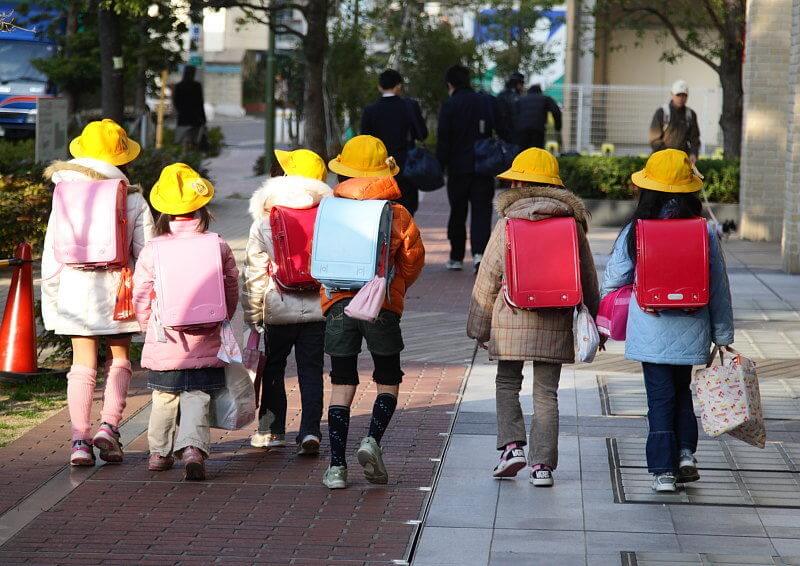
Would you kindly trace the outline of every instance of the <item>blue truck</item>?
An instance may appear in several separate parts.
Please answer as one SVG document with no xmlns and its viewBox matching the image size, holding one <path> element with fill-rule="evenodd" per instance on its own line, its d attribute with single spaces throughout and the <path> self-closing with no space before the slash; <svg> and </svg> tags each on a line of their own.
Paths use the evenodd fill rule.
<svg viewBox="0 0 800 566">
<path fill-rule="evenodd" d="M 33 65 L 32 60 L 52 57 L 56 52 L 57 46 L 47 35 L 48 18 L 53 18 L 44 9 L 27 3 L 25 14 L 19 12 L 17 2 L 0 2 L 0 14 L 11 15 L 14 25 L 10 31 L 0 31 L 0 137 L 21 137 L 34 135 L 35 131 L 37 111 L 37 100 L 42 97 L 54 96 L 55 92 L 47 77 Z"/>
</svg>

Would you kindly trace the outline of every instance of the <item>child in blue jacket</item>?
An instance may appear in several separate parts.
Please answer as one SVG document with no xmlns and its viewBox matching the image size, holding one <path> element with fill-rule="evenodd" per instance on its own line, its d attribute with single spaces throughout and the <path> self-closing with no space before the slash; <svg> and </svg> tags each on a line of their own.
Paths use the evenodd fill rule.
<svg viewBox="0 0 800 566">
<path fill-rule="evenodd" d="M 709 229 L 710 283 L 710 301 L 706 307 L 690 311 L 678 309 L 646 312 L 639 307 L 634 293 L 630 303 L 625 350 L 625 358 L 642 362 L 648 405 L 649 431 L 646 450 L 648 469 L 654 476 L 652 488 L 658 492 L 675 492 L 679 483 L 697 481 L 699 476 L 694 455 L 697 447 L 698 431 L 690 388 L 693 366 L 707 363 L 712 342 L 720 347 L 730 345 L 734 339 L 732 302 L 724 258 L 718 237 Z M 636 254 L 635 221 L 641 219 L 691 218 L 701 216 L 702 206 L 697 193 L 702 187 L 702 179 L 691 164 L 686 152 L 667 148 L 650 156 L 644 169 L 632 175 L 632 181 L 640 189 L 637 208 L 630 223 L 623 228 L 615 243 L 605 271 L 601 292 L 603 296 L 634 281 Z"/>
</svg>

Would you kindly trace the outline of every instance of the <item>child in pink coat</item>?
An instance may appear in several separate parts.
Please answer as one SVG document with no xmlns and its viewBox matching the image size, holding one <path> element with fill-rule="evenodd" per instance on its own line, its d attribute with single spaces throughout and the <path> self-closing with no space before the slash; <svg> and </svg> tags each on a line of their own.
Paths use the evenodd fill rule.
<svg viewBox="0 0 800 566">
<path fill-rule="evenodd" d="M 221 344 L 220 325 L 182 329 L 163 328 L 164 336 L 159 336 L 159 324 L 152 312 L 155 307 L 154 275 L 156 268 L 153 250 L 157 243 L 168 239 L 189 237 L 207 231 L 212 217 L 205 207 L 213 196 L 213 186 L 185 164 L 174 164 L 165 168 L 151 193 L 151 203 L 161 214 L 156 223 L 156 237 L 146 245 L 138 259 L 134 276 L 134 306 L 139 323 L 146 334 L 141 366 L 148 369 L 148 387 L 153 390 L 152 408 L 148 430 L 150 452 L 149 467 L 150 471 L 163 471 L 172 468 L 175 455 L 184 461 L 186 480 L 205 480 L 204 460 L 208 457 L 210 445 L 209 416 L 211 392 L 225 387 L 225 362 L 217 357 Z M 228 320 L 235 314 L 238 295 L 238 272 L 233 254 L 227 243 L 220 237 L 219 244 L 222 263 L 225 298 Z M 180 428 L 176 424 L 180 414 Z M 164 311 L 170 305 L 162 305 Z"/>
</svg>

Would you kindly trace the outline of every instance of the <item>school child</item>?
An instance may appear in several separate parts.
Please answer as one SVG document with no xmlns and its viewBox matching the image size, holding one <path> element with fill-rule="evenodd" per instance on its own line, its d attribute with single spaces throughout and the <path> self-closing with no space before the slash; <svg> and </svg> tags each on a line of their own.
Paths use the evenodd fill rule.
<svg viewBox="0 0 800 566">
<path fill-rule="evenodd" d="M 352 319 L 344 311 L 356 293 L 321 289 L 322 309 L 326 316 L 325 351 L 330 356 L 332 391 L 328 412 L 329 437 L 331 446 L 331 462 L 321 482 L 330 489 L 341 489 L 347 486 L 346 448 L 350 418 L 350 409 L 359 381 L 357 366 L 362 340 L 366 342 L 374 363 L 373 379 L 378 387 L 368 434 L 361 442 L 356 456 L 363 468 L 366 479 L 374 484 L 387 484 L 388 474 L 382 456 L 381 441 L 396 408 L 400 383 L 404 374 L 401 368 L 400 353 L 404 347 L 400 325 L 406 291 L 416 280 L 423 269 L 425 251 L 419 230 L 408 211 L 401 204 L 393 203 L 389 259 L 393 274 L 389 287 L 389 296 L 383 304 L 378 318 L 373 323 Z M 329 162 L 329 169 L 338 174 L 340 182 L 334 189 L 334 197 L 358 200 L 382 200 L 397 201 L 402 195 L 394 177 L 399 169 L 380 140 L 372 136 L 361 135 L 348 140 L 339 156 Z"/>
<path fill-rule="evenodd" d="M 241 299 L 248 336 L 254 332 L 264 335 L 266 357 L 262 377 L 258 430 L 251 438 L 251 446 L 272 448 L 286 446 L 285 435 L 287 404 L 284 378 L 288 356 L 294 348 L 302 405 L 301 423 L 296 440 L 301 455 L 318 455 L 321 437 L 320 424 L 323 407 L 324 321 L 317 288 L 285 289 L 275 276 L 276 254 L 270 218 L 273 208 L 279 206 L 294 210 L 314 210 L 322 198 L 333 193 L 325 181 L 327 174 L 325 163 L 316 153 L 306 149 L 291 151 L 274 150 L 284 176 L 272 176 L 251 197 L 249 209 L 253 219 L 248 239 Z M 311 241 L 304 246 L 310 253 Z"/>
<path fill-rule="evenodd" d="M 557 393 L 562 364 L 574 362 L 573 308 L 543 308 L 532 310 L 516 308 L 506 300 L 502 287 L 505 274 L 506 224 L 514 218 L 535 222 L 558 217 L 574 217 L 577 232 L 578 258 L 556 257 L 533 257 L 529 259 L 536 264 L 548 261 L 579 261 L 583 302 L 594 317 L 597 312 L 599 301 L 597 274 L 586 234 L 589 215 L 581 199 L 566 189 L 559 175 L 558 161 L 547 151 L 531 147 L 517 156 L 510 169 L 497 177 L 511 182 L 511 187 L 496 199 L 496 208 L 500 218 L 493 231 L 478 272 L 472 295 L 466 333 L 488 350 L 490 359 L 497 360 L 496 395 L 498 428 L 497 449 L 502 453 L 492 475 L 497 478 L 513 478 L 527 464 L 524 447 L 527 443 L 524 419 L 519 399 L 525 361 L 533 361 L 533 397 L 534 413 L 530 433 L 530 483 L 538 487 L 553 486 L 553 473 L 558 463 L 559 414 Z"/>
<path fill-rule="evenodd" d="M 145 246 L 138 259 L 134 279 L 133 299 L 138 321 L 146 335 L 142 358 L 142 367 L 149 369 L 147 376 L 148 388 L 152 389 L 152 406 L 148 430 L 150 454 L 148 470 L 163 471 L 172 468 L 175 456 L 183 460 L 186 480 L 205 480 L 205 462 L 210 449 L 209 413 L 211 392 L 225 387 L 225 363 L 217 356 L 221 346 L 221 323 L 166 326 L 166 314 L 177 310 L 192 312 L 196 305 L 169 304 L 170 299 L 187 301 L 191 298 L 175 299 L 183 286 L 195 289 L 200 283 L 192 278 L 209 270 L 218 261 L 213 254 L 220 253 L 221 269 L 206 278 L 221 277 L 224 290 L 225 315 L 229 321 L 235 313 L 238 296 L 238 272 L 233 254 L 228 244 L 216 234 L 209 250 L 206 238 L 198 238 L 208 231 L 212 216 L 206 207 L 214 196 L 214 186 L 187 165 L 178 162 L 164 168 L 150 195 L 152 206 L 161 213 L 155 227 L 156 237 Z M 169 292 L 159 297 L 159 288 L 164 289 L 168 283 L 162 280 L 160 288 L 157 273 L 163 273 L 168 261 L 176 261 L 163 249 L 176 239 L 192 239 L 191 244 L 185 243 L 184 254 L 191 257 L 195 269 L 185 271 L 185 283 L 171 275 Z M 218 239 L 218 252 L 214 243 Z M 202 291 L 192 291 L 199 296 Z"/>
<path fill-rule="evenodd" d="M 54 162 L 45 171 L 45 176 L 56 184 L 60 206 L 51 213 L 45 238 L 42 262 L 42 312 L 45 328 L 58 334 L 71 336 L 72 346 L 72 365 L 68 374 L 67 397 L 71 423 L 72 445 L 70 464 L 74 466 L 90 466 L 95 464 L 94 447 L 99 448 L 101 459 L 110 463 L 123 462 L 123 452 L 118 429 L 124 412 L 131 374 L 129 351 L 132 334 L 140 330 L 132 313 L 115 312 L 120 289 L 130 285 L 130 271 L 146 242 L 153 236 L 153 221 L 149 208 L 138 186 L 130 184 L 124 168 L 140 154 L 140 146 L 128 137 L 124 129 L 110 119 L 90 122 L 68 148 L 75 159 Z M 122 253 L 119 265 L 104 266 L 76 263 L 65 263 L 59 252 L 68 247 L 56 226 L 69 222 L 74 234 L 85 235 L 93 223 L 109 225 L 108 233 L 100 235 L 107 240 L 117 229 Z M 76 195 L 92 190 L 93 181 L 119 180 L 126 185 L 112 185 L 112 190 L 125 191 L 124 204 L 124 233 L 121 225 L 114 226 L 104 218 L 96 218 L 84 213 L 83 200 L 70 197 L 69 190 Z M 96 383 L 98 348 L 102 336 L 111 354 L 106 367 L 106 380 L 100 426 L 93 437 L 91 412 L 93 395 Z M 110 210 L 106 213 L 113 218 L 116 211 Z"/>
<path fill-rule="evenodd" d="M 643 310 L 637 301 L 636 292 L 631 298 L 628 317 L 625 357 L 642 363 L 648 402 L 648 417 L 649 431 L 646 447 L 647 467 L 654 477 L 652 487 L 655 492 L 676 492 L 677 484 L 699 480 L 695 455 L 697 447 L 698 432 L 690 387 L 693 366 L 707 363 L 712 342 L 720 346 L 730 345 L 734 339 L 732 304 L 724 257 L 717 238 L 709 228 L 708 247 L 710 262 L 710 299 L 708 305 L 698 309 L 683 309 Z M 700 218 L 703 209 L 698 194 L 704 183 L 684 151 L 668 149 L 651 154 L 644 169 L 633 174 L 631 180 L 639 189 L 638 203 L 632 219 L 619 234 L 606 268 L 601 292 L 603 296 L 626 285 L 633 284 L 637 259 L 636 220 Z"/>
</svg>

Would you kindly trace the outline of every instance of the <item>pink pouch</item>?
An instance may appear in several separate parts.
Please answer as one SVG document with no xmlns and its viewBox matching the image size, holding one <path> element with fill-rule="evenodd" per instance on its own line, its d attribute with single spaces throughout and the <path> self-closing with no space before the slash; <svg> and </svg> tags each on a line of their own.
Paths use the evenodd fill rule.
<svg viewBox="0 0 800 566">
<path fill-rule="evenodd" d="M 633 289 L 633 285 L 627 285 L 610 293 L 603 298 L 600 303 L 596 321 L 597 328 L 599 333 L 616 341 L 624 341 L 626 338 L 626 334 L 628 315 L 628 310 Z"/>
<path fill-rule="evenodd" d="M 371 323 L 375 321 L 379 314 L 384 301 L 386 299 L 387 285 L 386 277 L 382 276 L 376 276 L 363 287 L 362 287 L 345 308 L 344 312 L 348 316 L 354 319 L 366 321 Z"/>
</svg>

